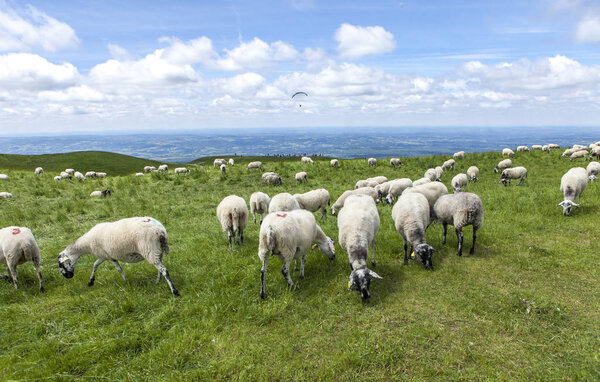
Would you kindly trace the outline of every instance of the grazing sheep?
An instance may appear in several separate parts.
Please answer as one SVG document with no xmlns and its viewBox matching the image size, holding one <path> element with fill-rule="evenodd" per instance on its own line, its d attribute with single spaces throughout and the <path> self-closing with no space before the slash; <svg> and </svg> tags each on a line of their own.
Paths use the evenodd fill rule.
<svg viewBox="0 0 600 382">
<path fill-rule="evenodd" d="M 504 170 L 504 169 L 512 167 L 512 162 L 510 159 L 507 159 L 500 161 L 493 171 L 497 174 L 499 170 Z"/>
<path fill-rule="evenodd" d="M 460 151 L 453 154 L 453 159 L 464 159 L 465 155 L 465 153 L 464 151 Z"/>
<path fill-rule="evenodd" d="M 335 168 L 339 167 L 339 163 L 338 159 L 332 159 L 330 162 L 330 166 L 334 168 Z"/>
<path fill-rule="evenodd" d="M 426 197 L 419 193 L 403 193 L 398 199 L 392 210 L 392 216 L 396 230 L 400 233 L 403 239 L 404 257 L 404 265 L 408 265 L 408 242 L 425 267 L 425 268 L 433 270 L 432 257 L 432 253 L 438 251 L 426 243 L 425 233 L 430 221 L 430 207 Z M 438 181 L 431 184 L 441 184 Z"/>
<path fill-rule="evenodd" d="M 543 145 L 541 149 L 544 153 L 545 152 L 549 153 L 551 149 L 550 149 L 549 145 Z"/>
<path fill-rule="evenodd" d="M 72 178 L 71 174 L 64 171 L 60 173 L 61 179 L 70 179 Z"/>
<path fill-rule="evenodd" d="M 144 176 L 144 173 L 138 172 L 139 173 L 135 173 L 135 175 L 133 176 L 138 177 Z"/>
<path fill-rule="evenodd" d="M 427 178 L 421 178 L 413 182 L 413 187 L 415 187 L 424 184 L 432 182 L 431 179 Z"/>
<path fill-rule="evenodd" d="M 443 244 L 446 244 L 447 229 L 447 225 L 450 224 L 454 226 L 458 242 L 458 256 L 462 256 L 463 238 L 462 228 L 472 224 L 473 230 L 472 246 L 469 253 L 473 255 L 476 241 L 476 233 L 482 225 L 483 221 L 483 206 L 481 200 L 476 194 L 467 192 L 445 195 L 439 198 L 434 206 L 434 214 L 436 218 L 443 226 Z"/>
<path fill-rule="evenodd" d="M 9 178 L 9 176 L 5 174 L 0 174 L 0 180 L 8 180 Z"/>
<path fill-rule="evenodd" d="M 465 188 L 468 182 L 468 178 L 466 174 L 462 173 L 461 173 L 459 174 L 458 174 L 452 179 L 451 184 L 455 193 L 464 191 Z"/>
<path fill-rule="evenodd" d="M 232 241 L 233 237 L 236 237 L 236 244 L 243 244 L 243 230 L 247 227 L 248 219 L 248 209 L 244 199 L 235 195 L 229 195 L 222 200 L 219 204 L 216 211 L 217 217 L 222 227 L 223 233 L 227 231 L 230 251 L 232 251 Z"/>
<path fill-rule="evenodd" d="M 374 177 L 365 179 L 370 182 L 376 182 L 377 184 L 381 184 L 388 181 L 388 178 L 384 176 L 376 176 Z"/>
<path fill-rule="evenodd" d="M 229 158 L 228 163 L 230 167 L 233 167 L 235 162 L 234 163 L 234 159 L 233 158 Z"/>
<path fill-rule="evenodd" d="M 372 249 L 372 265 L 375 266 L 376 243 L 375 238 L 380 225 L 380 220 L 375 202 L 368 195 L 351 195 L 346 200 L 344 206 L 339 213 L 338 219 L 339 241 L 341 247 L 346 251 L 351 269 L 351 273 L 349 277 L 348 289 L 360 291 L 362 300 L 365 301 L 370 298 L 369 286 L 372 278 L 381 278 L 378 274 L 367 268 L 368 249 L 370 245 Z"/>
<path fill-rule="evenodd" d="M 271 173 L 267 174 L 263 174 L 263 178 L 262 176 L 263 181 L 267 184 L 277 185 L 281 185 L 282 184 L 282 180 L 280 176 L 276 173 Z"/>
<path fill-rule="evenodd" d="M 590 155 L 592 157 L 600 157 L 600 147 L 596 147 L 592 149 L 591 148 Z"/>
<path fill-rule="evenodd" d="M 523 185 L 526 177 L 527 179 L 527 169 L 521 166 L 520 167 L 508 168 L 504 170 L 501 175 L 501 181 L 505 186 L 509 185 L 512 179 L 519 179 L 519 185 Z"/>
<path fill-rule="evenodd" d="M 304 209 L 309 211 L 314 212 L 321 210 L 321 214 L 320 219 L 326 218 L 327 214 L 327 206 L 330 205 L 330 196 L 329 192 L 325 189 L 320 189 L 314 190 L 301 194 L 294 194 L 293 196 L 298 203 L 300 209 Z"/>
<path fill-rule="evenodd" d="M 561 156 L 561 157 L 565 157 L 569 156 L 569 157 L 578 150 L 576 150 L 572 148 L 568 149 L 566 149 Z"/>
<path fill-rule="evenodd" d="M 223 173 L 227 172 L 226 171 L 226 167 L 228 167 L 224 164 L 223 163 L 220 167 L 220 171 Z"/>
<path fill-rule="evenodd" d="M 588 176 L 587 170 L 581 167 L 575 167 L 567 171 L 561 178 L 560 190 L 564 196 L 564 200 L 557 205 L 563 207 L 563 215 L 566 216 L 570 215 L 572 207 L 574 206 L 579 208 L 579 204 L 575 203 L 575 199 L 579 197 L 579 203 L 581 202 L 581 195 L 587 186 Z"/>
<path fill-rule="evenodd" d="M 335 250 L 333 240 L 327 236 L 317 224 L 313 214 L 305 210 L 295 210 L 284 212 L 272 212 L 266 216 L 260 229 L 258 256 L 262 262 L 261 275 L 261 287 L 260 296 L 263 300 L 266 296 L 265 289 L 265 281 L 268 258 L 270 254 L 281 259 L 283 263 L 281 271 L 289 286 L 295 286 L 289 274 L 290 263 L 294 260 L 301 259 L 300 277 L 304 279 L 304 268 L 307 254 L 313 242 L 317 244 L 322 253 L 332 260 L 335 258 Z"/>
<path fill-rule="evenodd" d="M 368 158 L 368 166 L 377 166 L 377 160 L 374 158 Z"/>
<path fill-rule="evenodd" d="M 74 175 L 75 171 L 74 169 L 69 168 L 67 169 L 66 169 L 63 171 L 71 175 Z"/>
<path fill-rule="evenodd" d="M 576 144 L 575 143 L 572 147 L 573 149 L 577 151 L 582 150 L 587 150 L 588 148 L 588 146 Z"/>
<path fill-rule="evenodd" d="M 402 195 L 409 193 L 419 193 L 423 194 L 426 198 L 430 206 L 430 210 L 433 214 L 433 207 L 438 198 L 443 195 L 448 194 L 448 189 L 443 183 L 439 182 L 431 182 L 416 186 L 411 187 L 405 190 Z"/>
<path fill-rule="evenodd" d="M 302 183 L 303 182 L 307 182 L 307 173 L 303 171 L 295 174 L 295 178 L 298 182 Z"/>
<path fill-rule="evenodd" d="M 84 254 L 93 254 L 97 259 L 93 265 L 93 270 L 87 286 L 94 285 L 96 271 L 99 265 L 107 260 L 114 265 L 125 281 L 126 277 L 118 261 L 129 263 L 138 262 L 144 260 L 155 266 L 158 271 L 157 284 L 160 280 L 161 275 L 165 278 L 173 295 L 179 296 L 179 292 L 174 286 L 167 270 L 162 263 L 163 255 L 169 253 L 167 233 L 163 225 L 155 219 L 150 217 L 133 217 L 123 219 L 113 222 L 99 223 L 67 247 L 58 255 L 58 261 L 61 272 L 65 278 L 73 278 L 74 270 L 80 256 Z"/>
<path fill-rule="evenodd" d="M 374 188 L 380 184 L 376 181 L 372 180 L 360 180 L 355 183 L 355 189 L 366 187 L 369 187 Z"/>
<path fill-rule="evenodd" d="M 28 261 L 32 261 L 35 267 L 41 293 L 45 291 L 42 282 L 42 277 L 40 269 L 40 260 L 41 262 L 40 250 L 30 229 L 23 227 L 10 226 L 0 229 L 0 262 L 6 264 L 9 276 L 0 273 L 0 276 L 8 281 L 12 280 L 15 290 L 18 289 L 17 265 L 21 264 Z"/>
<path fill-rule="evenodd" d="M 600 172 L 600 163 L 596 161 L 590 161 L 586 169 L 588 177 L 590 177 L 590 181 L 592 176 L 593 176 L 597 177 Z"/>
<path fill-rule="evenodd" d="M 518 152 L 527 152 L 529 151 L 529 147 L 522 145 L 523 146 L 518 146 L 517 149 Z"/>
<path fill-rule="evenodd" d="M 186 168 L 182 167 L 178 168 L 175 168 L 174 173 L 177 174 L 184 174 L 189 172 L 190 171 Z"/>
<path fill-rule="evenodd" d="M 84 176 L 87 178 L 89 177 L 92 178 L 96 178 L 97 176 L 96 172 L 94 171 L 90 171 L 86 172 Z"/>
<path fill-rule="evenodd" d="M 437 166 L 434 168 L 436 175 L 436 181 L 441 181 L 441 177 L 442 177 L 444 171 L 441 166 Z"/>
<path fill-rule="evenodd" d="M 571 161 L 575 159 L 582 158 L 585 160 L 583 161 L 587 160 L 588 154 L 589 154 L 587 150 L 579 150 L 572 154 L 571 153 L 570 159 Z"/>
<path fill-rule="evenodd" d="M 561 147 L 557 144 L 550 143 L 552 144 L 548 144 L 549 148 L 552 149 L 557 149 Z"/>
<path fill-rule="evenodd" d="M 391 158 L 390 161 L 390 166 L 391 166 L 395 169 L 396 167 L 401 168 L 402 166 L 402 164 L 399 158 Z"/>
<path fill-rule="evenodd" d="M 74 177 L 80 181 L 82 181 L 86 180 L 86 177 L 80 172 L 76 171 L 74 174 Z"/>
<path fill-rule="evenodd" d="M 56 176 L 52 179 L 57 180 L 62 180 L 62 177 L 60 176 Z"/>
<path fill-rule="evenodd" d="M 250 162 L 247 166 L 247 170 L 254 169 L 258 169 L 261 171 L 263 171 L 262 166 L 263 166 L 262 162 L 258 161 L 254 161 L 256 162 Z"/>
<path fill-rule="evenodd" d="M 167 164 L 163 164 L 161 165 L 156 169 L 160 172 L 167 172 L 168 170 L 168 166 Z"/>
<path fill-rule="evenodd" d="M 335 216 L 337 212 L 343 207 L 345 199 L 349 196 L 359 194 L 364 194 L 368 195 L 372 197 L 374 201 L 378 202 L 378 195 L 377 191 L 373 188 L 369 187 L 363 187 L 353 190 L 348 190 L 343 193 L 336 201 L 331 207 L 331 214 Z"/>
<path fill-rule="evenodd" d="M 291 194 L 287 193 L 280 193 L 271 198 L 268 209 L 269 213 L 281 211 L 290 211 L 300 209 L 299 203 L 297 201 Z"/>
<path fill-rule="evenodd" d="M 0 199 L 12 198 L 13 197 L 12 193 L 6 192 L 0 192 Z"/>
<path fill-rule="evenodd" d="M 227 162 L 226 160 L 221 158 L 218 158 L 214 160 L 213 165 L 216 168 L 220 168 L 221 165 L 226 164 L 227 164 Z"/>
<path fill-rule="evenodd" d="M 515 154 L 513 150 L 509 148 L 504 148 L 502 151 L 502 156 L 506 156 L 504 155 L 510 156 L 514 156 Z"/>
<path fill-rule="evenodd" d="M 451 169 L 454 170 L 455 166 L 455 160 L 453 159 L 449 159 L 444 162 L 441 167 L 443 171 Z"/>
<path fill-rule="evenodd" d="M 105 178 L 107 177 L 107 173 L 103 172 L 97 172 L 96 175 L 98 178 Z"/>
<path fill-rule="evenodd" d="M 270 197 L 266 193 L 260 192 L 254 192 L 250 198 L 250 211 L 253 215 L 254 223 L 256 223 L 256 214 L 260 214 L 260 224 L 262 224 L 263 218 L 269 211 Z"/>
<path fill-rule="evenodd" d="M 538 144 L 534 145 L 532 145 L 531 148 L 533 150 L 542 150 L 543 146 Z"/>
<path fill-rule="evenodd" d="M 468 175 L 470 181 L 475 182 L 478 180 L 479 169 L 475 166 L 470 166 L 467 171 L 467 175 Z"/>
<path fill-rule="evenodd" d="M 301 158 L 301 162 L 303 163 L 307 163 L 313 165 L 314 165 L 314 164 L 313 160 L 310 157 L 304 156 Z"/>
<path fill-rule="evenodd" d="M 112 193 L 110 189 L 105 189 L 107 190 L 99 191 L 93 191 L 90 195 L 90 197 L 106 197 L 107 195 L 111 197 Z"/>
<path fill-rule="evenodd" d="M 143 169 L 145 173 L 148 173 L 153 171 L 156 170 L 156 167 L 152 166 L 145 166 Z"/>
<path fill-rule="evenodd" d="M 44 171 L 42 167 L 37 167 L 34 172 L 36 176 L 37 175 L 41 175 L 45 172 Z"/>
<path fill-rule="evenodd" d="M 431 168 L 430 168 L 424 173 L 423 177 L 428 179 L 432 181 L 435 181 L 437 178 L 437 174 L 435 169 Z"/>
<path fill-rule="evenodd" d="M 413 186 L 414 183 L 408 178 L 399 178 L 401 179 L 396 179 L 390 182 L 390 186 L 386 196 L 385 200 L 387 204 L 391 204 L 407 189 Z"/>
</svg>

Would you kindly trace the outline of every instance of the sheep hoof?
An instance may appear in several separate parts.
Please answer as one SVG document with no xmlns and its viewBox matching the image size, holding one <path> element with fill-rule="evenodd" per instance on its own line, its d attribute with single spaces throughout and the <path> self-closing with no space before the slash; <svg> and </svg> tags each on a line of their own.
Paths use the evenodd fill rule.
<svg viewBox="0 0 600 382">
<path fill-rule="evenodd" d="M 90 279 L 87 285 L 89 286 L 87 287 L 90 287 L 94 285 L 94 283 L 95 279 Z"/>
<path fill-rule="evenodd" d="M 174 296 L 179 297 L 180 297 L 180 294 L 177 289 L 173 288 L 172 292 Z"/>
<path fill-rule="evenodd" d="M 265 293 L 261 292 L 260 294 L 260 298 L 264 300 L 266 297 Z"/>
<path fill-rule="evenodd" d="M 43 293 L 45 292 L 45 289 L 42 285 L 40 288 L 40 292 Z"/>
<path fill-rule="evenodd" d="M 372 266 L 375 267 L 376 266 L 376 262 L 374 261 L 372 261 Z"/>
</svg>

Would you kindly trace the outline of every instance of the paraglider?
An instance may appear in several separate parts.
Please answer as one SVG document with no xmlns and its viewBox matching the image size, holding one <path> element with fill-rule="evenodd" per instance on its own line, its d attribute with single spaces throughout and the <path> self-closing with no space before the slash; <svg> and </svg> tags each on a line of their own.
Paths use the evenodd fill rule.
<svg viewBox="0 0 600 382">
<path fill-rule="evenodd" d="M 291 96 L 291 99 L 294 99 L 294 97 L 301 95 L 308 97 L 308 94 L 306 92 L 300 91 L 295 93 Z M 301 103 L 300 105 L 299 103 L 299 107 L 302 107 Z"/>
</svg>

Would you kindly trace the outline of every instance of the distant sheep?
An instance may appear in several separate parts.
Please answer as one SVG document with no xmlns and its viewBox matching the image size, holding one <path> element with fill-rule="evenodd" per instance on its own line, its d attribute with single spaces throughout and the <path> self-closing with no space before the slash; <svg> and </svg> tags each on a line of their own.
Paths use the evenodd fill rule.
<svg viewBox="0 0 600 382">
<path fill-rule="evenodd" d="M 380 184 L 376 181 L 372 180 L 360 180 L 355 183 L 355 189 L 366 187 L 370 187 L 373 188 L 379 185 Z"/>
<path fill-rule="evenodd" d="M 276 185 L 280 185 L 283 183 L 281 177 L 276 173 L 270 173 L 266 174 L 263 174 L 262 178 L 265 183 L 268 184 Z"/>
<path fill-rule="evenodd" d="M 94 171 L 90 171 L 86 172 L 84 176 L 87 178 L 89 177 L 90 178 L 95 178 L 97 177 L 97 173 Z"/>
<path fill-rule="evenodd" d="M 377 166 L 377 160 L 374 158 L 368 158 L 368 166 Z"/>
<path fill-rule="evenodd" d="M 137 174 L 136 172 L 134 176 L 136 177 L 140 177 L 144 176 L 144 173 L 138 172 Z"/>
<path fill-rule="evenodd" d="M 296 181 L 301 182 L 299 183 L 307 182 L 307 173 L 303 171 L 295 174 L 295 177 Z"/>
<path fill-rule="evenodd" d="M 467 171 L 467 176 L 468 176 L 470 181 L 475 182 L 478 180 L 479 169 L 475 166 L 470 166 Z"/>
<path fill-rule="evenodd" d="M 90 195 L 90 197 L 102 197 L 111 196 L 112 194 L 111 190 L 109 189 L 105 189 L 107 190 L 99 191 L 93 191 Z"/>
<path fill-rule="evenodd" d="M 450 160 L 446 160 L 441 166 L 443 171 L 449 170 L 450 169 L 454 170 L 455 166 L 455 160 L 453 159 L 448 159 Z"/>
<path fill-rule="evenodd" d="M 567 149 L 566 149 L 561 156 L 562 157 L 569 157 L 578 150 L 571 148 Z"/>
<path fill-rule="evenodd" d="M 447 226 L 449 224 L 454 225 L 458 243 L 458 256 L 462 256 L 463 238 L 462 228 L 469 225 L 473 226 L 473 231 L 472 246 L 470 250 L 470 254 L 474 253 L 476 238 L 476 234 L 482 225 L 483 221 L 483 206 L 479 197 L 475 194 L 467 192 L 445 195 L 439 198 L 434 206 L 434 215 L 439 222 L 443 225 L 443 244 L 446 244 Z"/>
<path fill-rule="evenodd" d="M 451 184 L 455 193 L 464 191 L 465 188 L 468 182 L 468 178 L 466 174 L 462 173 L 461 173 L 459 174 L 458 174 L 452 179 Z"/>
<path fill-rule="evenodd" d="M 60 176 L 56 176 L 53 178 L 56 182 L 58 180 L 62 180 L 62 177 Z"/>
<path fill-rule="evenodd" d="M 345 199 L 351 195 L 360 194 L 364 194 L 368 195 L 372 197 L 374 201 L 378 201 L 378 195 L 377 191 L 373 188 L 369 187 L 363 187 L 353 190 L 348 190 L 343 193 L 335 202 L 331 207 L 331 214 L 336 215 L 339 210 L 343 207 Z"/>
<path fill-rule="evenodd" d="M 148 173 L 153 171 L 156 170 L 156 167 L 152 166 L 145 166 L 143 169 L 145 173 Z"/>
<path fill-rule="evenodd" d="M 588 179 L 587 170 L 581 167 L 575 167 L 567 171 L 561 178 L 560 190 L 563 194 L 564 200 L 557 205 L 563 207 L 563 215 L 566 216 L 570 215 L 572 207 L 574 206 L 579 208 L 580 205 L 575 203 L 575 199 L 579 198 L 579 203 L 581 203 L 581 195 L 587 186 Z"/>
<path fill-rule="evenodd" d="M 27 261 L 32 261 L 35 267 L 41 293 L 45 291 L 42 282 L 42 277 L 40 269 L 40 264 L 41 260 L 40 251 L 31 230 L 25 227 L 20 227 L 12 226 L 0 229 L 0 262 L 7 265 L 9 275 L 14 285 L 15 290 L 18 289 L 17 281 L 17 265 L 21 264 Z M 4 279 L 10 280 L 7 276 L 0 274 Z"/>
<path fill-rule="evenodd" d="M 223 163 L 220 167 L 220 171 L 223 173 L 225 173 L 227 169 L 227 166 L 224 164 Z"/>
<path fill-rule="evenodd" d="M 309 164 L 314 165 L 314 162 L 310 157 L 304 156 L 301 158 L 301 162 L 304 163 L 305 163 Z"/>
<path fill-rule="evenodd" d="M 379 184 L 381 184 L 388 181 L 388 178 L 384 176 L 377 176 L 369 178 L 365 179 L 368 181 L 376 182 Z"/>
<path fill-rule="evenodd" d="M 221 158 L 218 158 L 214 160 L 213 165 L 216 168 L 220 168 L 221 165 L 226 164 L 227 164 L 227 162 L 226 160 Z"/>
<path fill-rule="evenodd" d="M 434 170 L 436 174 L 436 181 L 441 181 L 441 177 L 442 177 L 444 171 L 441 166 L 436 166 L 434 169 Z"/>
<path fill-rule="evenodd" d="M 518 152 L 527 152 L 529 151 L 529 147 L 528 146 L 520 145 L 522 146 L 518 146 L 517 149 Z"/>
<path fill-rule="evenodd" d="M 11 198 L 13 197 L 12 193 L 6 192 L 0 192 L 0 199 L 4 199 Z"/>
<path fill-rule="evenodd" d="M 330 166 L 334 168 L 335 168 L 339 167 L 339 163 L 338 159 L 332 159 L 330 162 Z"/>
<path fill-rule="evenodd" d="M 501 181 L 505 186 L 509 185 L 512 179 L 519 179 L 519 185 L 522 185 L 527 177 L 527 169 L 521 166 L 520 167 L 508 168 L 504 170 L 501 175 Z"/>
<path fill-rule="evenodd" d="M 296 200 L 300 208 L 307 210 L 311 212 L 315 212 L 321 210 L 321 214 L 320 219 L 321 219 L 327 216 L 327 206 L 330 205 L 330 197 L 329 192 L 325 189 L 320 189 L 314 190 L 301 194 L 294 194 L 293 196 Z"/>
<path fill-rule="evenodd" d="M 36 176 L 37 175 L 41 175 L 45 172 L 44 171 L 42 167 L 37 167 L 34 172 Z"/>
<path fill-rule="evenodd" d="M 497 173 L 500 171 L 504 170 L 504 169 L 512 167 L 512 162 L 510 159 L 507 159 L 500 161 L 496 167 L 495 166 L 494 172 Z"/>
<path fill-rule="evenodd" d="M 504 148 L 502 151 L 502 156 L 514 156 L 515 154 L 513 150 L 509 148 Z"/>
<path fill-rule="evenodd" d="M 234 159 L 233 158 L 229 158 L 228 163 L 230 167 L 233 167 L 235 162 L 234 163 Z"/>
<path fill-rule="evenodd" d="M 74 174 L 74 176 L 77 180 L 82 181 L 86 180 L 86 178 L 81 172 L 77 171 Z"/>
<path fill-rule="evenodd" d="M 557 149 L 561 147 L 557 144 L 551 143 L 547 145 L 550 147 L 548 148 L 553 149 Z"/>
<path fill-rule="evenodd" d="M 67 169 L 66 169 L 63 171 L 71 175 L 74 175 L 75 171 L 74 169 L 69 168 Z"/>
<path fill-rule="evenodd" d="M 582 158 L 585 160 L 583 161 L 587 160 L 588 154 L 589 154 L 587 150 L 579 150 L 572 154 L 571 153 L 570 159 L 571 161 L 575 159 Z"/>
<path fill-rule="evenodd" d="M 592 176 L 593 176 L 597 177 L 600 172 L 600 163 L 596 161 L 590 161 L 586 169 L 588 177 L 590 177 L 590 181 Z"/>
<path fill-rule="evenodd" d="M 256 223 L 256 214 L 260 214 L 260 224 L 262 224 L 263 219 L 266 214 L 268 214 L 269 210 L 270 197 L 266 193 L 260 192 L 254 192 L 250 198 L 250 211 L 253 215 L 254 223 Z"/>
<path fill-rule="evenodd" d="M 189 172 L 189 170 L 188 169 L 184 167 L 179 167 L 181 168 L 175 168 L 174 173 L 177 174 L 184 174 Z"/>
<path fill-rule="evenodd" d="M 544 152 L 549 153 L 551 149 L 550 149 L 549 145 L 543 145 L 541 149 Z"/>
<path fill-rule="evenodd" d="M 287 193 L 280 193 L 271 198 L 269 205 L 269 213 L 281 211 L 290 211 L 300 209 L 299 203 L 297 201 L 291 194 Z"/>
<path fill-rule="evenodd" d="M 262 167 L 263 166 L 262 162 L 258 161 L 254 161 L 256 162 L 250 162 L 247 166 L 247 170 L 254 169 L 258 169 L 262 171 L 263 170 Z"/>
<path fill-rule="evenodd" d="M 244 199 L 235 195 L 229 195 L 222 200 L 217 207 L 216 213 L 219 221 L 222 227 L 223 233 L 227 231 L 230 251 L 232 250 L 232 239 L 236 236 L 236 244 L 243 244 L 243 230 L 247 227 L 248 219 L 248 209 Z"/>
<path fill-rule="evenodd" d="M 390 186 L 386 196 L 385 200 L 387 204 L 392 204 L 407 188 L 413 187 L 414 183 L 408 178 L 399 178 L 401 179 L 396 179 L 389 182 Z"/>
<path fill-rule="evenodd" d="M 423 177 L 432 180 L 430 181 L 434 181 L 437 179 L 437 175 L 435 169 L 431 168 L 430 168 L 424 173 Z"/>
<path fill-rule="evenodd" d="M 430 211 L 433 212 L 433 207 L 436 201 L 443 195 L 448 194 L 448 189 L 443 183 L 439 182 L 430 182 L 422 185 L 414 186 L 413 182 L 413 187 L 406 189 L 403 193 L 403 195 L 407 193 L 420 193 L 425 196 L 430 206 Z"/>
<path fill-rule="evenodd" d="M 8 180 L 9 178 L 9 176 L 5 174 L 0 174 L 0 180 Z"/>
<path fill-rule="evenodd" d="M 96 175 L 98 178 L 105 178 L 107 177 L 107 173 L 103 172 L 97 172 Z"/>
<path fill-rule="evenodd" d="M 534 150 L 542 150 L 543 146 L 541 145 L 532 145 L 531 149 Z"/>
<path fill-rule="evenodd" d="M 397 168 L 401 168 L 402 166 L 402 164 L 399 158 L 391 158 L 390 161 L 390 167 L 391 165 L 394 169 Z"/>
<path fill-rule="evenodd" d="M 160 172 L 167 172 L 168 170 L 168 166 L 167 164 L 163 164 L 161 165 L 156 169 Z"/>
<path fill-rule="evenodd" d="M 464 151 L 460 151 L 453 154 L 453 159 L 464 159 L 465 155 L 465 153 Z"/>
<path fill-rule="evenodd" d="M 71 174 L 65 171 L 63 171 L 62 173 L 61 171 L 60 177 L 61 175 L 61 179 L 70 179 L 72 178 Z"/>
</svg>

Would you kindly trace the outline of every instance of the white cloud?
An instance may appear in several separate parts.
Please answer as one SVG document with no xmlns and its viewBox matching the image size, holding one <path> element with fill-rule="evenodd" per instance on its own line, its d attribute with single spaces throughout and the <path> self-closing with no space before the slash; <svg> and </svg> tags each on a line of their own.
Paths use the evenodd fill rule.
<svg viewBox="0 0 600 382">
<path fill-rule="evenodd" d="M 14 10 L 8 7 L 6 3 L 0 1 L 0 51 L 27 51 L 40 49 L 51 52 L 61 49 L 75 47 L 79 41 L 73 29 L 67 24 L 51 17 L 31 6 L 19 14 Z"/>
<path fill-rule="evenodd" d="M 253 98 L 258 90 L 262 87 L 265 82 L 265 78 L 255 73 L 245 73 L 230 78 L 220 79 L 216 81 L 218 91 L 223 91 L 227 93 L 250 98 Z"/>
<path fill-rule="evenodd" d="M 268 44 L 259 38 L 255 38 L 251 41 L 242 43 L 237 47 L 231 50 L 225 50 L 225 56 L 217 60 L 212 65 L 214 68 L 227 71 L 238 71 L 250 69 L 259 69 L 272 65 L 274 60 L 282 61 L 287 60 L 293 60 L 298 56 L 298 52 L 290 45 L 281 41 L 277 41 L 271 44 Z"/>
<path fill-rule="evenodd" d="M 578 24 L 576 28 L 575 35 L 576 41 L 581 43 L 585 43 L 589 42 L 596 43 L 600 42 L 600 13 L 594 12 L 586 15 Z"/>
<path fill-rule="evenodd" d="M 70 102 L 74 101 L 97 102 L 106 100 L 106 97 L 100 92 L 85 85 L 72 87 L 59 91 L 43 91 L 38 94 L 39 99 L 46 101 L 57 102 Z"/>
<path fill-rule="evenodd" d="M 277 41 L 271 44 L 272 55 L 274 60 L 283 61 L 288 61 L 296 59 L 298 56 L 298 51 L 291 45 L 281 41 Z"/>
<path fill-rule="evenodd" d="M 368 55 L 385 53 L 393 51 L 396 46 L 396 42 L 392 33 L 389 32 L 380 26 L 359 27 L 344 23 L 335 31 L 335 39 L 338 43 L 337 51 L 342 59 L 358 59 Z"/>
<path fill-rule="evenodd" d="M 191 40 L 185 43 L 178 39 L 174 38 L 162 38 L 160 42 L 166 42 L 171 43 L 169 47 L 165 48 L 162 58 L 174 64 L 186 64 L 207 63 L 212 60 L 216 59 L 217 55 L 212 46 L 212 41 L 207 37 L 203 36 L 199 38 Z"/>
<path fill-rule="evenodd" d="M 110 42 L 107 46 L 109 50 L 111 57 L 118 60 L 122 60 L 129 59 L 130 57 L 129 53 L 122 47 L 116 44 L 110 44 Z"/>
<path fill-rule="evenodd" d="M 0 55 L 0 87 L 7 89 L 48 90 L 64 88 L 71 86 L 78 82 L 79 78 L 79 74 L 76 68 L 70 63 L 65 63 L 58 65 L 49 62 L 45 59 L 37 55 L 28 53 L 12 53 L 4 55 Z"/>
</svg>

